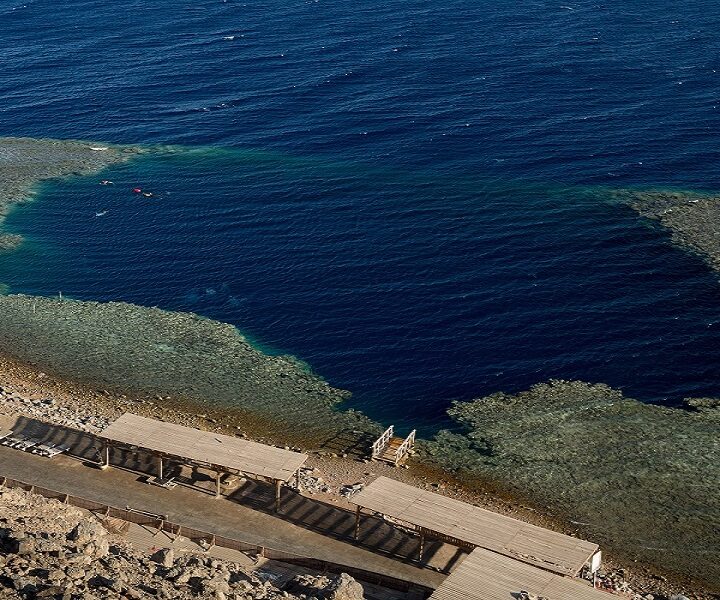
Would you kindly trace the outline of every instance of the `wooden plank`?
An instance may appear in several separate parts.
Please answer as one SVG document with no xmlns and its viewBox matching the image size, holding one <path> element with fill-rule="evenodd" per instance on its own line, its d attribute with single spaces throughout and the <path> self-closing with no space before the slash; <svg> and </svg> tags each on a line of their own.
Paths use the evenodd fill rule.
<svg viewBox="0 0 720 600">
<path fill-rule="evenodd" d="M 522 589 L 534 595 L 546 597 L 552 600 L 608 600 L 612 597 L 606 593 L 595 589 L 583 582 L 551 573 L 478 547 L 451 574 L 431 596 L 429 600 L 509 600 L 516 597 Z"/>
<path fill-rule="evenodd" d="M 456 500 L 417 488 L 386 477 L 380 477 L 352 498 L 352 502 L 362 507 L 448 537 L 454 538 L 475 546 L 488 549 L 562 574 L 575 575 L 598 548 L 596 544 L 539 527 Z"/>
<path fill-rule="evenodd" d="M 288 481 L 307 459 L 307 455 L 289 451 L 225 435 L 190 428 L 143 417 L 129 413 L 125 413 L 105 429 L 98 437 L 127 446 L 134 446 L 152 452 L 191 462 L 216 465 L 224 470 L 237 471 L 252 475 Z"/>
</svg>

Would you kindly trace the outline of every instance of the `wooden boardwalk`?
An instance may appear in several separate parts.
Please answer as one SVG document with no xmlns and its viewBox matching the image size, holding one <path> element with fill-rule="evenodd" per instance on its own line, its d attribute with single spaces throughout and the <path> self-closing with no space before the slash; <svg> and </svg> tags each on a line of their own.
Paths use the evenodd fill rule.
<svg viewBox="0 0 720 600">
<path fill-rule="evenodd" d="M 598 548 L 596 544 L 562 534 L 437 494 L 430 492 L 381 476 L 351 499 L 358 506 L 398 520 L 415 527 L 423 534 L 433 535 L 461 546 L 485 548 L 524 562 L 564 575 L 575 576 Z"/>
<path fill-rule="evenodd" d="M 538 597 L 548 598 L 552 600 L 610 600 L 618 597 L 595 589 L 583 582 L 542 570 L 484 549 L 478 548 L 470 554 L 432 595 L 430 600 L 509 600 L 519 597 L 522 590 Z"/>
</svg>

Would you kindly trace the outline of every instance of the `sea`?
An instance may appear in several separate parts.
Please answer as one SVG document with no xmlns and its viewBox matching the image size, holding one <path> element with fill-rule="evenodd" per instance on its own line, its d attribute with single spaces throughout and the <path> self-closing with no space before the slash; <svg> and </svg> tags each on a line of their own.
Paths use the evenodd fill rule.
<svg viewBox="0 0 720 600">
<path fill-rule="evenodd" d="M 446 411 L 454 400 L 468 400 L 498 391 L 516 392 L 552 378 L 606 383 L 643 402 L 674 405 L 687 396 L 717 396 L 720 358 L 720 284 L 703 260 L 673 245 L 669 234 L 611 198 L 615 189 L 720 190 L 720 5 L 713 2 L 575 1 L 349 0 L 125 0 L 2 0 L 0 7 L 0 135 L 79 139 L 183 150 L 148 153 L 96 175 L 42 183 L 34 202 L 13 210 L 4 228 L 26 238 L 20 250 L 0 256 L 0 279 L 12 292 L 105 301 L 115 300 L 196 313 L 235 325 L 265 352 L 295 355 L 334 386 L 353 392 L 346 404 L 387 425 L 428 435 L 450 423 Z"/>
</svg>

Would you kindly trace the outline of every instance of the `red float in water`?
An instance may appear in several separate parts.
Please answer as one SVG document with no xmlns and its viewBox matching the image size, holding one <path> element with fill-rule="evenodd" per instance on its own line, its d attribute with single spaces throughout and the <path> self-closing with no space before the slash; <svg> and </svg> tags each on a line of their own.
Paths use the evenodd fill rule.
<svg viewBox="0 0 720 600">
<path fill-rule="evenodd" d="M 142 189 L 140 188 L 134 188 L 132 191 L 135 193 L 141 193 L 142 191 Z"/>
</svg>

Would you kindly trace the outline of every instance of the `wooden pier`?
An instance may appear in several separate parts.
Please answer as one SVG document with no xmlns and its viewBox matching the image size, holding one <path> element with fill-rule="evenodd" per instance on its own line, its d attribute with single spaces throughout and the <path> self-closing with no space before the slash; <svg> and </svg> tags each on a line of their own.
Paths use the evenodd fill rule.
<svg viewBox="0 0 720 600">
<path fill-rule="evenodd" d="M 392 464 L 395 466 L 402 465 L 407 459 L 415 441 L 416 430 L 413 430 L 406 438 L 396 437 L 394 434 L 394 426 L 391 425 L 374 443 L 372 447 L 372 459 Z"/>
</svg>

